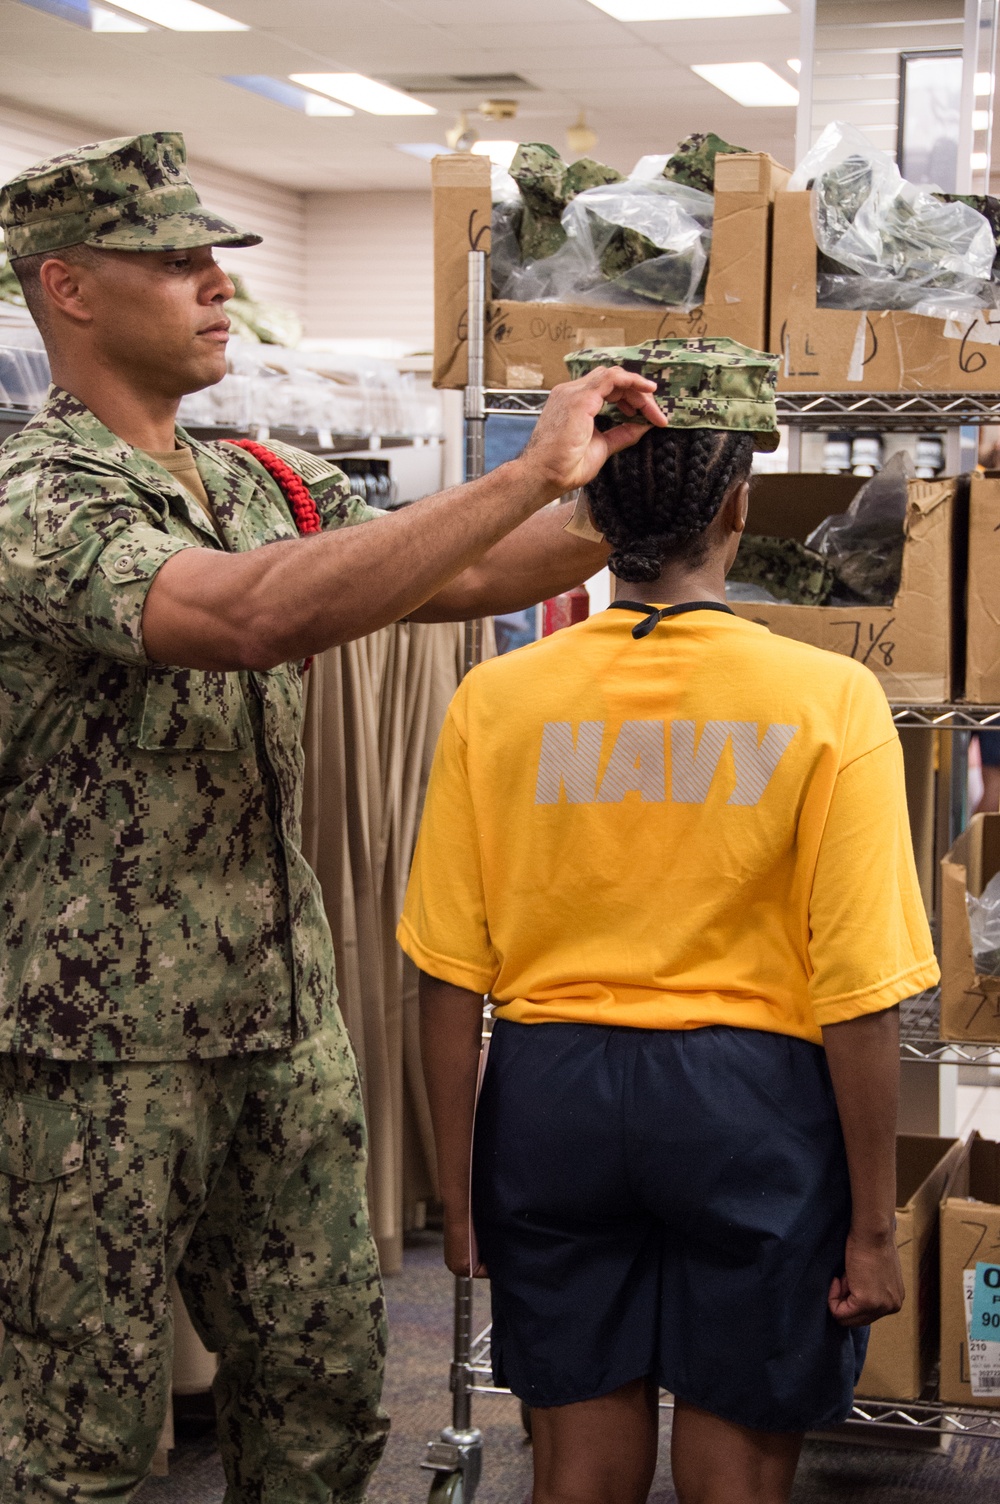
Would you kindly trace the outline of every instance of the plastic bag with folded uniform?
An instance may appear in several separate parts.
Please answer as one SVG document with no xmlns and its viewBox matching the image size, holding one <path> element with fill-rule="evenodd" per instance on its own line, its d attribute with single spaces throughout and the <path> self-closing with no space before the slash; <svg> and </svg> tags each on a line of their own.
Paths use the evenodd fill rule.
<svg viewBox="0 0 1000 1504">
<path fill-rule="evenodd" d="M 819 253 L 817 291 L 819 307 L 904 310 L 941 318 L 958 317 L 981 308 L 1000 306 L 1000 286 L 992 281 L 997 244 L 990 221 L 967 200 L 903 180 L 892 157 L 874 147 L 860 131 L 843 121 L 829 124 L 787 184 L 790 191 L 811 189 L 813 226 Z"/>
<path fill-rule="evenodd" d="M 712 134 L 689 137 L 672 156 L 644 157 L 629 178 L 587 157 L 567 167 L 553 148 L 538 142 L 521 145 L 511 164 L 510 174 L 493 175 L 492 279 L 495 297 L 515 301 L 589 302 L 638 306 L 654 303 L 680 309 L 696 308 L 703 298 L 712 235 L 714 164 L 718 153 L 740 151 Z"/>
<path fill-rule="evenodd" d="M 967 892 L 966 900 L 975 969 L 978 974 L 995 977 L 1000 975 L 1000 873 L 990 879 L 979 898 Z"/>
<path fill-rule="evenodd" d="M 845 512 L 829 516 L 802 542 L 792 539 L 745 534 L 728 580 L 738 589 L 726 590 L 730 600 L 781 602 L 808 605 L 891 605 L 898 591 L 902 568 L 909 480 L 914 474 L 909 455 L 899 451 L 860 489 Z"/>
</svg>

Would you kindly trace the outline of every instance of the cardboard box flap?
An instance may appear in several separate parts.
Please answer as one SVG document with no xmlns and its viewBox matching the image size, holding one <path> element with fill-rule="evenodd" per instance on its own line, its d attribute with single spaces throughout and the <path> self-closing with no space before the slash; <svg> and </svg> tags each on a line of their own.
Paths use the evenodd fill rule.
<svg viewBox="0 0 1000 1504">
<path fill-rule="evenodd" d="M 928 1135 L 901 1135 L 897 1140 L 897 1211 L 913 1210 L 930 1198 L 937 1204 L 953 1172 L 963 1146 L 960 1139 Z"/>
<path fill-rule="evenodd" d="M 462 151 L 450 154 L 442 154 L 433 158 L 431 163 L 432 187 L 436 189 L 457 188 L 479 190 L 491 194 L 491 175 L 489 158 Z"/>
<path fill-rule="evenodd" d="M 908 483 L 907 514 L 907 527 L 911 513 L 927 516 L 934 512 L 937 508 L 952 499 L 955 492 L 956 480 L 949 478 L 932 481 L 912 480 Z"/>
<path fill-rule="evenodd" d="M 784 187 L 791 175 L 789 170 L 783 167 L 767 153 L 749 153 L 719 154 L 715 160 L 715 190 L 730 193 L 768 194 L 772 199 L 776 192 Z"/>
</svg>

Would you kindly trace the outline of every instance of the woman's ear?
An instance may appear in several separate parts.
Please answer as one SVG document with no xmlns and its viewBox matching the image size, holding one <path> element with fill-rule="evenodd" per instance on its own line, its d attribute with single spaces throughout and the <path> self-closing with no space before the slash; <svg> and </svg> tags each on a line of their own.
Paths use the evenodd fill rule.
<svg viewBox="0 0 1000 1504">
<path fill-rule="evenodd" d="M 748 517 L 750 487 L 748 480 L 743 480 L 738 486 L 736 493 L 736 518 L 734 522 L 734 530 L 741 533 L 745 530 Z"/>
<path fill-rule="evenodd" d="M 726 533 L 740 535 L 745 529 L 747 521 L 749 500 L 749 481 L 743 480 L 734 484 L 726 495 L 721 512 L 721 519 Z"/>
</svg>

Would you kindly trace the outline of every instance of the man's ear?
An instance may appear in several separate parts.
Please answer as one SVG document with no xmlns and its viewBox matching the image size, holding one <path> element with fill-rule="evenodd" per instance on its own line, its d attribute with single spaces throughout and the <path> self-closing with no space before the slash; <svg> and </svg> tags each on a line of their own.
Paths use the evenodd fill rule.
<svg viewBox="0 0 1000 1504">
<path fill-rule="evenodd" d="M 92 323 L 93 315 L 86 294 L 86 268 L 53 256 L 44 261 L 39 271 L 39 282 L 51 312 L 60 314 L 79 325 Z"/>
</svg>

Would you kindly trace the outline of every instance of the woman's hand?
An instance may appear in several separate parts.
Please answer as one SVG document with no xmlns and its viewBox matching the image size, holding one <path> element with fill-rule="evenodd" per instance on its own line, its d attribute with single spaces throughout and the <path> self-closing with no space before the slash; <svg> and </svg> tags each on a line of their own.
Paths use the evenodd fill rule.
<svg viewBox="0 0 1000 1504">
<path fill-rule="evenodd" d="M 839 1324 L 848 1328 L 861 1327 L 900 1310 L 905 1295 L 902 1274 L 894 1233 L 869 1239 L 852 1230 L 848 1237 L 845 1253 L 845 1273 L 833 1280 L 829 1297 L 829 1310 Z"/>
<path fill-rule="evenodd" d="M 446 1206 L 444 1221 L 444 1257 L 446 1265 L 450 1272 L 457 1276 L 468 1277 L 470 1273 L 470 1214 L 467 1207 L 451 1211 Z M 488 1278 L 488 1272 L 484 1264 L 478 1260 L 471 1272 L 473 1278 Z"/>
</svg>

